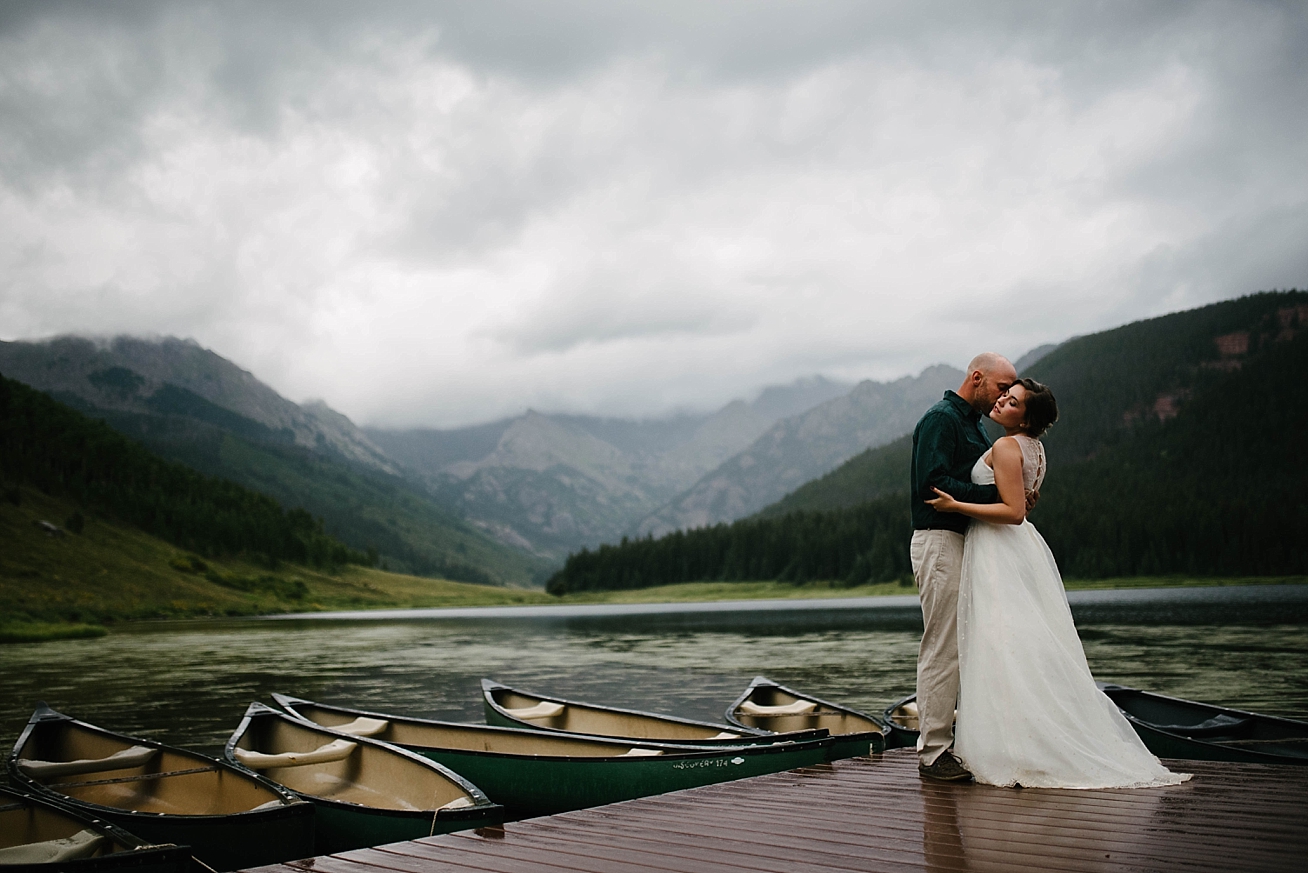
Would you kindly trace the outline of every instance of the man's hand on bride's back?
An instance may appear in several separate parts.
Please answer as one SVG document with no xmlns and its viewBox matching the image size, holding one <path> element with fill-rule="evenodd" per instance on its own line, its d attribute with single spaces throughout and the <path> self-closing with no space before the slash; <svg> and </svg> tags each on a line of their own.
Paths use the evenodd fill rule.
<svg viewBox="0 0 1308 873">
<path fill-rule="evenodd" d="M 1039 490 L 1031 490 L 1025 492 L 1025 501 L 1026 511 L 1029 513 L 1035 506 L 1039 499 Z"/>
<path fill-rule="evenodd" d="M 952 496 L 937 488 L 932 487 L 932 490 L 939 496 L 925 501 L 926 504 L 932 506 L 937 512 L 957 512 L 959 503 Z"/>
</svg>

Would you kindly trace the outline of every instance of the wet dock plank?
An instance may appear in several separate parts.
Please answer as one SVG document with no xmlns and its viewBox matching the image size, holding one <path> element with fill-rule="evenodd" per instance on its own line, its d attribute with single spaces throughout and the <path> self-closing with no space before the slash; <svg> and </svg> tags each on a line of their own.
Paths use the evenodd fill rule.
<svg viewBox="0 0 1308 873">
<path fill-rule="evenodd" d="M 495 873 L 585 871 L 597 873 L 746 873 L 848 873 L 852 871 L 1177 871 L 1300 871 L 1308 869 L 1308 768 L 1197 762 L 1168 762 L 1170 767 L 1196 774 L 1188 784 L 1157 789 L 1070 791 L 1004 789 L 925 782 L 916 775 L 916 756 L 906 749 L 889 753 L 505 825 L 502 831 L 465 832 L 263 868 L 261 873 L 373 873 Z"/>
</svg>

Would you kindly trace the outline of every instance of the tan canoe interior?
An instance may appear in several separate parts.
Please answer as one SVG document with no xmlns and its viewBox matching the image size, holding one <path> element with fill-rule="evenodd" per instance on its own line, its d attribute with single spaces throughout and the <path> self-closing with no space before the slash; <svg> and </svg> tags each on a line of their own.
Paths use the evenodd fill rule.
<svg viewBox="0 0 1308 873">
<path fill-rule="evenodd" d="M 264 768 L 250 766 L 275 781 L 305 795 L 381 809 L 433 811 L 442 808 L 454 808 L 473 805 L 474 801 L 461 786 L 433 767 L 386 749 L 364 743 L 351 743 L 352 748 L 343 756 L 323 755 L 337 759 L 299 765 Z M 266 755 L 309 753 L 340 742 L 340 738 L 307 726 L 296 724 L 278 716 L 266 715 L 252 718 L 248 731 L 236 742 L 237 749 L 257 752 Z"/>
<path fill-rule="evenodd" d="M 731 732 L 726 726 L 721 730 L 676 722 L 651 715 L 621 713 L 577 704 L 563 704 L 502 689 L 494 689 L 491 693 L 494 700 L 513 716 L 533 725 L 577 733 L 651 740 L 692 740 L 741 738 L 743 734 Z"/>
<path fill-rule="evenodd" d="M 840 735 L 881 730 L 880 726 L 872 719 L 851 713 L 837 711 L 788 693 L 774 686 L 757 686 L 753 692 L 734 712 L 735 717 L 748 726 L 779 732 L 824 728 L 834 735 Z"/>
<path fill-rule="evenodd" d="M 88 829 L 83 822 L 52 809 L 22 802 L 0 794 L 0 866 L 22 863 L 49 863 L 98 856 L 128 849 L 106 836 Z"/>
<path fill-rule="evenodd" d="M 890 720 L 900 727 L 914 731 L 919 730 L 919 713 L 916 701 L 910 701 L 894 708 L 890 715 Z"/>
<path fill-rule="evenodd" d="M 242 773 L 218 768 L 216 761 L 175 750 L 155 750 L 151 755 L 132 753 L 113 760 L 105 760 L 138 747 L 112 736 L 87 729 L 63 720 L 39 724 L 20 751 L 18 765 L 32 779 L 57 791 L 81 801 L 124 810 L 177 815 L 208 815 L 231 814 L 284 803 L 279 794 Z M 77 766 L 62 768 L 43 766 L 79 762 Z M 124 760 L 147 758 L 143 762 L 124 766 Z"/>
<path fill-rule="evenodd" d="M 619 742 L 607 742 L 563 736 L 543 737 L 519 730 L 496 730 L 478 726 L 435 725 L 416 720 L 388 717 L 384 719 L 359 718 L 355 714 L 342 712 L 333 708 L 301 703 L 294 706 L 297 713 L 313 722 L 355 735 L 368 736 L 387 742 L 414 747 L 436 748 L 491 752 L 510 755 L 568 757 L 624 757 L 645 754 L 658 754 L 657 750 L 644 750 Z"/>
</svg>

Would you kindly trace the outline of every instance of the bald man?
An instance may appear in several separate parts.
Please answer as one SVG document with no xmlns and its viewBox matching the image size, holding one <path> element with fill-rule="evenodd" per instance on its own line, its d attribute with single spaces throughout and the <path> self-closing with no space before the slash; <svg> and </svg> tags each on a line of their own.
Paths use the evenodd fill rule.
<svg viewBox="0 0 1308 873">
<path fill-rule="evenodd" d="M 938 488 L 962 502 L 991 503 L 1000 500 L 996 486 L 972 484 L 971 469 L 992 444 L 981 420 L 1018 377 L 1012 363 L 995 353 L 981 353 L 969 363 L 966 376 L 958 391 L 949 391 L 922 416 L 913 433 L 911 479 L 913 533 L 910 548 L 911 562 L 920 597 L 924 623 L 917 670 L 917 702 L 919 713 L 919 772 L 923 777 L 947 781 L 969 781 L 973 776 L 950 750 L 954 736 L 954 715 L 959 689 L 957 610 L 965 532 L 970 519 L 958 513 L 941 513 L 923 502 L 936 496 L 931 488 Z"/>
</svg>

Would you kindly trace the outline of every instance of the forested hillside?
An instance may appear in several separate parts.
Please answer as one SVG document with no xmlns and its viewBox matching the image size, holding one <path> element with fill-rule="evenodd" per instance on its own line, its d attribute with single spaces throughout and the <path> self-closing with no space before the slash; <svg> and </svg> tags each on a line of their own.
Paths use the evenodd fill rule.
<svg viewBox="0 0 1308 873">
<path fill-rule="evenodd" d="M 1067 576 L 1085 578 L 1153 574 L 1299 574 L 1308 571 L 1308 546 L 1301 532 L 1308 528 L 1308 462 L 1303 439 L 1308 420 L 1308 293 L 1258 294 L 1071 340 L 1033 366 L 1029 374 L 1055 388 L 1063 416 L 1047 438 L 1051 472 L 1031 521 L 1043 532 Z M 742 579 L 732 544 L 775 542 L 761 571 L 795 579 L 887 580 L 906 573 L 909 532 L 906 486 L 909 442 L 902 441 L 867 452 L 794 493 L 753 519 L 574 555 L 549 584 L 554 592 L 705 579 Z M 813 542 L 835 551 L 823 565 L 808 556 Z M 843 531 L 838 538 L 805 535 L 803 531 Z M 716 562 L 690 557 L 722 555 Z"/>
<path fill-rule="evenodd" d="M 370 563 L 370 558 L 324 533 L 322 521 L 301 509 L 284 510 L 275 500 L 232 483 L 195 472 L 180 464 L 164 461 L 99 421 L 92 420 L 23 384 L 0 377 L 0 485 L 7 499 L 16 499 L 18 484 L 30 485 L 49 495 L 71 498 L 88 512 L 102 513 L 200 555 L 245 555 L 271 565 L 282 559 L 317 567 Z M 72 529 L 81 525 L 79 515 L 66 522 Z"/>
<path fill-rule="evenodd" d="M 0 343 L 0 371 L 27 384 L 139 441 L 156 454 L 269 496 L 285 507 L 300 507 L 323 521 L 325 532 L 357 551 L 376 550 L 383 565 L 399 572 L 482 583 L 527 585 L 539 575 L 547 561 L 497 539 L 463 519 L 418 483 L 405 480 L 398 466 L 345 417 L 319 402 L 296 405 L 243 369 L 188 340 L 119 337 L 105 342 L 63 336 L 49 341 Z"/>
</svg>

